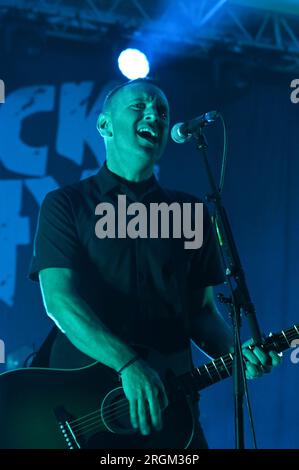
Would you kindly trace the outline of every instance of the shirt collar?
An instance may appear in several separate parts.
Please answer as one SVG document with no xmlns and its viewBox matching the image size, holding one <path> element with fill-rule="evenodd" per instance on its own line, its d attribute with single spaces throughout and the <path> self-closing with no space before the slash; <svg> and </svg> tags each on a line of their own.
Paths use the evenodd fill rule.
<svg viewBox="0 0 299 470">
<path fill-rule="evenodd" d="M 126 188 L 130 189 L 132 183 L 127 181 L 123 178 L 117 175 L 108 169 L 107 165 L 105 161 L 99 171 L 96 175 L 96 179 L 100 186 L 102 194 L 106 194 L 114 190 L 121 188 Z M 160 188 L 160 187 L 154 175 L 152 175 L 147 181 L 146 190 L 146 194 L 152 191 Z"/>
</svg>

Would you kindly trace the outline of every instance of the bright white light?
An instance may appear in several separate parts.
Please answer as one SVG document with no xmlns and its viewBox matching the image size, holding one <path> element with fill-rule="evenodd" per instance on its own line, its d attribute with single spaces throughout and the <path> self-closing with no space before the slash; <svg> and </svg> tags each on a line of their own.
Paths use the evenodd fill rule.
<svg viewBox="0 0 299 470">
<path fill-rule="evenodd" d="M 123 75 L 130 79 L 145 78 L 148 74 L 150 69 L 148 60 L 145 54 L 136 49 L 130 49 L 132 48 L 122 51 L 118 59 L 119 68 Z"/>
</svg>

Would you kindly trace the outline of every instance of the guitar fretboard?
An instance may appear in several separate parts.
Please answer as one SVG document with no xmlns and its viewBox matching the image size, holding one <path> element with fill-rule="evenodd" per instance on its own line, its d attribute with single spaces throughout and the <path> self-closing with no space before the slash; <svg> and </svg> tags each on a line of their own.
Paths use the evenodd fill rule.
<svg viewBox="0 0 299 470">
<path fill-rule="evenodd" d="M 185 374 L 180 379 L 185 383 L 189 382 L 196 390 L 200 390 L 231 376 L 233 368 L 233 361 L 234 357 L 233 354 L 229 353 L 218 358 L 193 370 L 190 374 Z M 299 338 L 299 325 L 294 325 L 293 327 L 283 330 L 279 333 L 268 337 L 263 344 L 263 348 L 265 351 L 274 350 L 277 352 L 281 352 L 291 347 L 292 347 L 292 341 Z"/>
</svg>

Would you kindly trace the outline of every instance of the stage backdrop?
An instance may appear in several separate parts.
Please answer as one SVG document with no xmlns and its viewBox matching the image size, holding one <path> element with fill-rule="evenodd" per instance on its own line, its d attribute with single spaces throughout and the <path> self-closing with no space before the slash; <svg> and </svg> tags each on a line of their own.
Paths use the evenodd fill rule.
<svg viewBox="0 0 299 470">
<path fill-rule="evenodd" d="M 104 159 L 104 146 L 96 130 L 96 119 L 106 93 L 120 77 L 115 66 L 115 58 L 107 47 L 102 50 L 59 43 L 48 46 L 41 55 L 29 56 L 24 51 L 1 58 L 0 78 L 6 83 L 6 102 L 0 105 L 0 336 L 5 344 L 6 367 L 14 367 L 14 361 L 24 357 L 39 346 L 52 325 L 43 308 L 39 287 L 27 279 L 39 207 L 46 193 L 53 189 L 78 180 L 98 170 Z M 267 333 L 298 323 L 298 277 L 299 189 L 298 126 L 299 106 L 291 103 L 289 85 L 294 76 L 254 73 L 244 76 L 242 67 L 217 69 L 212 63 L 191 59 L 169 61 L 165 57 L 154 71 L 170 100 L 172 123 L 195 116 L 207 110 L 218 109 L 222 111 L 228 126 L 229 143 L 227 176 L 224 197 L 254 303 L 262 329 Z M 271 374 L 249 384 L 259 447 L 268 448 L 299 448 L 298 422 L 299 418 L 298 388 L 299 364 L 294 349 L 284 354 L 284 364 Z M 209 190 L 202 162 L 196 152 L 194 142 L 181 146 L 170 142 L 157 172 L 160 182 L 168 187 L 180 189 L 202 196 Z M 232 381 L 227 380 L 204 391 L 201 398 L 201 418 L 211 447 L 234 447 Z M 207 132 L 210 148 L 209 155 L 215 171 L 219 168 L 222 137 L 220 124 Z M 205 356 L 194 350 L 195 362 L 205 362 Z M 246 319 L 244 319 L 244 337 L 246 337 Z M 247 433 L 247 446 L 252 445 Z"/>
</svg>

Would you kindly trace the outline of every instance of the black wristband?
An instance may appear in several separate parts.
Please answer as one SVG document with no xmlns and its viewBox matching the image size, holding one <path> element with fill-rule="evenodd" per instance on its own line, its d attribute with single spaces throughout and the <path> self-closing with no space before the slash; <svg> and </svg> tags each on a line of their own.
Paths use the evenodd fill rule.
<svg viewBox="0 0 299 470">
<path fill-rule="evenodd" d="M 120 377 L 122 371 L 133 363 L 139 359 L 140 359 L 139 355 L 134 356 L 130 361 L 129 361 L 117 372 Z"/>
</svg>

